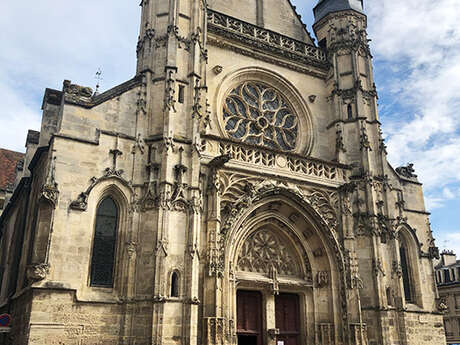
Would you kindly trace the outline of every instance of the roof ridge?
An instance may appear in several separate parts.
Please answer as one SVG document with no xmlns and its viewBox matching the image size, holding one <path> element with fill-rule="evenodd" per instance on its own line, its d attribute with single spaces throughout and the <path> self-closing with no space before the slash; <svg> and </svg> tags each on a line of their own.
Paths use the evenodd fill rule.
<svg viewBox="0 0 460 345">
<path fill-rule="evenodd" d="M 25 154 L 25 153 L 18 151 L 14 151 L 9 149 L 3 148 L 0 147 L 0 151 L 5 151 L 13 153 L 22 155 L 23 157 Z"/>
</svg>

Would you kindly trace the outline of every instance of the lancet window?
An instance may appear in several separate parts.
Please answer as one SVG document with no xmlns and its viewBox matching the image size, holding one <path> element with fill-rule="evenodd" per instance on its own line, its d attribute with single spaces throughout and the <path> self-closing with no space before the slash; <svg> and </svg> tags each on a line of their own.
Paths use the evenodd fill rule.
<svg viewBox="0 0 460 345">
<path fill-rule="evenodd" d="M 92 253 L 90 282 L 91 286 L 106 287 L 112 287 L 113 283 L 115 259 L 116 244 L 119 214 L 117 205 L 111 197 L 107 197 L 100 203 L 97 209 L 95 230 Z"/>
<path fill-rule="evenodd" d="M 412 279 L 411 274 L 412 274 L 410 264 L 410 258 L 408 248 L 404 240 L 401 237 L 400 244 L 400 256 L 402 272 L 402 276 L 404 289 L 404 295 L 406 302 L 410 303 L 414 302 L 413 289 Z"/>
</svg>

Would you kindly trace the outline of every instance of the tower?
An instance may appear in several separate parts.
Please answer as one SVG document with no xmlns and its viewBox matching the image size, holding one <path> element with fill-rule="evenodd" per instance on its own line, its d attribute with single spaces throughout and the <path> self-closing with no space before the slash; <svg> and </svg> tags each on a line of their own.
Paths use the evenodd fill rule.
<svg viewBox="0 0 460 345">
<path fill-rule="evenodd" d="M 37 146 L 29 149 L 31 176 L 24 175 L 0 221 L 0 312 L 11 312 L 15 321 L 9 341 L 18 344 L 93 344 L 97 343 L 175 345 L 256 345 L 300 344 L 345 345 L 430 344 L 444 341 L 438 313 L 431 261 L 437 254 L 424 205 L 421 187 L 411 166 L 394 169 L 388 164 L 377 111 L 377 98 L 362 0 L 321 0 L 314 9 L 317 46 L 289 0 L 143 0 L 136 73 L 133 79 L 97 95 L 91 89 L 65 81 L 61 91 L 46 89 L 43 105 L 43 124 Z"/>
</svg>

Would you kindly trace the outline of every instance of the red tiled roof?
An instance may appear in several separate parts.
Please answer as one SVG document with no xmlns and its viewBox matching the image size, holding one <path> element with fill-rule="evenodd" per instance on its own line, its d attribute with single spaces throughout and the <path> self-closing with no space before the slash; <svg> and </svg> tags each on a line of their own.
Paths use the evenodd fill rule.
<svg viewBox="0 0 460 345">
<path fill-rule="evenodd" d="M 18 162 L 24 159 L 24 154 L 19 152 L 12 151 L 0 148 L 0 190 L 7 190 L 12 191 L 16 175 L 16 167 Z"/>
</svg>

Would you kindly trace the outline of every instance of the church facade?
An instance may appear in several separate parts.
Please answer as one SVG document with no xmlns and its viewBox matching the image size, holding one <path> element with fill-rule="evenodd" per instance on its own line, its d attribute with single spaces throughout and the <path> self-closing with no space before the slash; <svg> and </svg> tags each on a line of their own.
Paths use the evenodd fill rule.
<svg viewBox="0 0 460 345">
<path fill-rule="evenodd" d="M 0 311 L 13 315 L 11 334 L 0 336 L 2 344 L 24 345 L 28 344 L 245 345 L 402 345 L 445 344 L 442 316 L 438 305 L 432 260 L 439 255 L 432 236 L 421 187 L 411 165 L 394 169 L 388 163 L 380 126 L 370 50 L 366 33 L 367 21 L 361 0 L 322 0 L 314 7 L 316 44 L 289 0 L 143 0 L 136 77 L 100 95 L 65 80 L 62 90 L 46 89 L 43 104 L 43 119 L 38 144 L 28 149 L 25 169 L 31 172 L 23 177 L 0 219 Z"/>
</svg>

